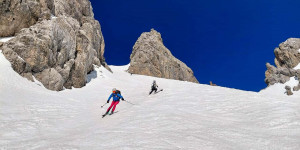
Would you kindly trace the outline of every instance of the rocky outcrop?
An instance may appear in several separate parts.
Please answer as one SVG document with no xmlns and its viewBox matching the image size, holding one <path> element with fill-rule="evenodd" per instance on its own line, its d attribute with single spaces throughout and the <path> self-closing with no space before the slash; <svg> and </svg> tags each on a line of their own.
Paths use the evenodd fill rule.
<svg viewBox="0 0 300 150">
<path fill-rule="evenodd" d="M 276 57 L 275 62 L 277 67 L 292 68 L 296 67 L 299 64 L 300 60 L 300 51 L 299 53 L 300 45 L 300 39 L 296 38 L 291 38 L 286 41 L 280 44 L 278 48 L 276 48 L 274 52 Z"/>
<path fill-rule="evenodd" d="M 12 64 L 13 69 L 21 75 L 31 80 L 33 76 L 42 83 L 47 89 L 60 91 L 64 88 L 70 88 L 74 87 L 79 88 L 86 85 L 86 77 L 89 72 L 93 71 L 93 65 L 103 66 L 109 69 L 104 58 L 104 40 L 99 22 L 95 20 L 91 5 L 88 0 L 48 0 L 50 1 L 40 0 L 39 5 L 43 8 L 48 9 L 48 11 L 43 11 L 57 15 L 50 20 L 47 20 L 47 17 L 28 28 L 24 28 L 18 32 L 15 38 L 5 43 L 2 47 L 3 53 L 5 56 Z M 43 15 L 42 10 L 40 15 Z"/>
<path fill-rule="evenodd" d="M 19 32 L 21 29 L 30 27 L 31 25 L 35 24 L 38 20 L 43 19 L 49 19 L 51 15 L 50 11 L 46 2 L 45 1 L 47 0 L 36 1 L 38 0 L 0 0 L 0 37 L 4 37 L 11 36 L 15 35 L 15 33 Z"/>
<path fill-rule="evenodd" d="M 134 45 L 132 53 L 130 57 L 130 66 L 127 72 L 134 74 L 138 74 L 151 76 L 163 78 L 179 80 L 192 82 L 199 83 L 195 77 L 192 70 L 182 62 L 174 57 L 168 49 L 164 45 L 161 36 L 161 34 L 153 29 L 150 30 L 152 31 L 143 33 L 138 39 Z"/>
<path fill-rule="evenodd" d="M 300 76 L 300 69 L 295 69 L 295 68 L 300 62 L 300 39 L 296 38 L 291 38 L 286 41 L 280 44 L 279 47 L 274 50 L 275 56 L 275 63 L 276 67 L 271 65 L 268 63 L 266 64 L 267 70 L 265 73 L 265 81 L 268 86 L 273 85 L 276 83 L 281 83 L 283 84 L 290 80 L 290 77 L 296 77 L 298 80 Z M 286 86 L 287 94 L 291 95 L 291 87 Z M 298 91 L 300 87 L 297 86 L 293 87 L 293 91 Z"/>
<path fill-rule="evenodd" d="M 276 83 L 281 83 L 283 84 L 290 80 L 290 76 L 291 77 L 295 75 L 295 70 L 283 67 L 277 68 L 273 66 L 268 63 L 266 64 L 267 70 L 265 73 L 266 78 L 265 81 L 268 86 L 270 85 L 274 85 Z"/>
</svg>

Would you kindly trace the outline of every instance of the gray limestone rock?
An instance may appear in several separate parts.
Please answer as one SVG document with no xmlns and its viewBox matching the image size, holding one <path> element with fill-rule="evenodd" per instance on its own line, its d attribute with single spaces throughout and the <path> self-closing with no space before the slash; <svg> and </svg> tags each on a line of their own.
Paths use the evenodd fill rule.
<svg viewBox="0 0 300 150">
<path fill-rule="evenodd" d="M 30 26 L 35 24 L 38 20 L 43 19 L 49 19 L 51 15 L 50 11 L 47 7 L 47 5 L 43 5 L 42 2 L 43 1 L 31 0 L 0 0 L 0 37 L 5 37 L 14 35 L 21 30 L 21 29 L 30 27 Z"/>
<path fill-rule="evenodd" d="M 3 44 L 2 48 L 4 56 L 12 63 L 13 69 L 21 75 L 31 80 L 33 76 L 42 83 L 43 83 L 45 87 L 51 90 L 62 90 L 63 87 L 70 88 L 74 87 L 79 88 L 86 85 L 86 75 L 93 70 L 93 65 L 102 65 L 108 69 L 109 69 L 104 58 L 104 40 L 99 22 L 94 19 L 91 4 L 88 0 L 48 0 L 50 1 L 42 0 L 38 1 L 34 1 L 40 6 L 39 8 L 43 10 L 36 13 L 42 16 L 42 12 L 47 10 L 58 17 L 50 19 L 52 20 L 43 19 L 32 25 L 28 28 L 21 29 L 13 39 Z"/>
<path fill-rule="evenodd" d="M 276 57 L 277 67 L 293 68 L 297 66 L 299 64 L 300 60 L 300 55 L 299 51 L 300 47 L 300 39 L 298 38 L 291 38 L 286 41 L 280 44 L 278 49 L 277 47 L 274 52 Z"/>
<path fill-rule="evenodd" d="M 291 92 L 291 87 L 289 86 L 285 86 L 286 92 L 288 96 L 293 95 L 292 90 Z"/>
<path fill-rule="evenodd" d="M 298 85 L 293 87 L 293 91 L 299 91 L 300 89 L 300 83 L 298 83 Z"/>
<path fill-rule="evenodd" d="M 36 79 L 40 81 L 47 89 L 58 91 L 63 90 L 63 85 L 64 81 L 63 78 L 59 72 L 53 68 L 49 68 L 51 69 L 46 69 L 39 73 L 37 73 L 34 75 Z"/>
<path fill-rule="evenodd" d="M 12 36 L 19 32 L 22 28 L 27 28 L 35 24 L 39 21 L 41 21 L 45 19 L 49 20 L 51 18 L 51 14 L 57 16 L 57 17 L 62 16 L 71 17 L 75 19 L 82 25 L 86 20 L 87 17 L 91 21 L 95 21 L 93 12 L 91 4 L 89 0 L 0 0 L 0 37 Z"/>
<path fill-rule="evenodd" d="M 300 74 L 300 70 L 296 70 L 294 69 L 300 62 L 300 39 L 298 38 L 291 38 L 286 41 L 280 44 L 279 47 L 274 50 L 275 58 L 275 63 L 277 67 L 273 66 L 268 63 L 266 64 L 267 68 L 267 70 L 265 73 L 265 81 L 268 86 L 272 85 L 276 83 L 286 83 L 292 77 L 297 77 L 299 80 Z M 298 86 L 296 86 L 292 88 L 295 92 L 299 90 Z"/>
<path fill-rule="evenodd" d="M 138 39 L 134 45 L 132 53 L 130 57 L 130 66 L 128 70 L 128 73 L 145 75 L 170 79 L 194 82 L 199 83 L 195 77 L 192 70 L 182 62 L 173 56 L 170 51 L 164 45 L 161 36 L 161 34 L 153 29 L 150 30 L 152 31 L 143 33 Z"/>
</svg>

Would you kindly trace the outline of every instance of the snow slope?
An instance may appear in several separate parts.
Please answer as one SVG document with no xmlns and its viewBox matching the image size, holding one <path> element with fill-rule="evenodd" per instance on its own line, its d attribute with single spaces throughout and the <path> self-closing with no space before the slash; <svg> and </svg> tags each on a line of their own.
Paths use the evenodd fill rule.
<svg viewBox="0 0 300 150">
<path fill-rule="evenodd" d="M 128 66 L 110 66 L 114 73 L 112 74 L 101 67 L 89 75 L 87 87 L 79 89 L 65 90 L 61 92 L 48 91 L 38 82 L 33 83 L 21 77 L 13 71 L 9 63 L 4 57 L 0 52 L 0 149 L 21 149 L 36 149 L 40 150 L 53 149 L 82 149 L 86 150 L 101 149 L 163 149 L 172 150 L 176 149 L 207 150 L 242 150 L 247 149 L 280 150 L 300 150 L 300 101 L 298 96 L 289 97 L 281 95 L 270 96 L 273 94 L 249 92 L 232 89 L 172 80 L 162 79 L 138 75 L 131 75 L 125 72 Z M 108 105 L 101 109 L 101 105 L 105 103 L 113 87 L 120 89 L 125 99 L 136 105 L 120 102 L 116 109 L 117 113 L 102 119 L 101 115 L 107 110 Z M 154 78 L 164 91 L 155 95 L 147 96 Z"/>
</svg>

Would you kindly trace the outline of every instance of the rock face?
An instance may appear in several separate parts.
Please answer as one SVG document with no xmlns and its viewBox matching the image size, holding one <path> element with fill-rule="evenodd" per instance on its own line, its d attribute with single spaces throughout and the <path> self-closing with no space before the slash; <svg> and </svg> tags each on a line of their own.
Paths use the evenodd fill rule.
<svg viewBox="0 0 300 150">
<path fill-rule="evenodd" d="M 40 2 L 36 0 L 0 0 L 0 37 L 5 37 L 14 35 L 22 29 L 27 28 L 34 24 L 40 19 L 49 19 L 51 15 L 50 11 L 51 10 L 47 9 L 48 5 L 46 2 L 48 0 L 41 0 Z"/>
<path fill-rule="evenodd" d="M 153 29 L 150 30 L 152 31 L 143 33 L 138 39 L 134 45 L 132 53 L 130 57 L 130 66 L 127 72 L 134 74 L 138 74 L 151 76 L 163 78 L 179 80 L 192 82 L 199 83 L 195 77 L 192 70 L 188 67 L 182 62 L 174 57 L 171 53 L 164 45 L 161 36 L 161 34 Z"/>
<path fill-rule="evenodd" d="M 290 77 L 294 77 L 298 79 L 299 79 L 300 75 L 300 69 L 294 68 L 299 64 L 300 60 L 300 39 L 296 38 L 291 38 L 286 41 L 280 44 L 279 47 L 274 50 L 275 56 L 275 61 L 276 67 L 271 65 L 268 63 L 266 64 L 267 70 L 265 73 L 265 81 L 268 86 L 273 85 L 276 83 L 285 83 L 290 80 Z M 289 96 L 292 92 L 291 89 L 295 90 L 293 91 L 298 91 L 299 89 L 299 85 L 292 88 L 287 86 L 286 88 L 287 92 L 286 92 Z"/>
<path fill-rule="evenodd" d="M 3 44 L 2 49 L 5 56 L 12 64 L 13 69 L 21 75 L 31 80 L 33 76 L 42 83 L 47 88 L 51 90 L 60 90 L 73 87 L 78 88 L 85 86 L 87 73 L 93 71 L 93 65 L 102 65 L 109 69 L 104 58 L 104 40 L 99 22 L 94 19 L 94 15 L 92 11 L 91 3 L 87 0 L 42 0 L 38 1 L 32 0 L 32 3 L 37 3 L 35 8 L 39 10 L 36 14 L 38 15 L 39 21 L 35 24 L 27 28 L 20 30 L 15 27 L 14 32 L 18 32 L 15 38 Z M 15 4 L 13 0 L 9 1 L 5 1 L 10 8 L 13 5 L 19 6 L 31 3 L 31 0 L 23 1 L 19 1 L 21 4 Z M 13 10 L 7 8 L 6 13 L 17 15 Z M 56 16 L 50 18 L 51 13 Z M 13 32 L 5 35 L 13 35 Z"/>
</svg>

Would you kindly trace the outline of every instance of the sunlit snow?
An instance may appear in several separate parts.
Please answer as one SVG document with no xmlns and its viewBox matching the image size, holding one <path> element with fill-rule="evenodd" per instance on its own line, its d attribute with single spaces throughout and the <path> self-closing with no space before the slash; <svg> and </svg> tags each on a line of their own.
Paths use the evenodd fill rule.
<svg viewBox="0 0 300 150">
<path fill-rule="evenodd" d="M 0 37 L 0 42 L 6 42 L 14 38 L 15 37 Z"/>
<path fill-rule="evenodd" d="M 80 89 L 65 90 L 61 92 L 48 91 L 38 82 L 31 82 L 15 73 L 1 52 L 0 55 L 0 149 L 79 149 L 90 150 L 97 149 L 101 150 L 110 149 L 164 149 L 173 150 L 177 149 L 206 150 L 243 150 L 247 149 L 276 150 L 286 149 L 291 150 L 300 150 L 300 96 L 295 95 L 291 97 L 282 94 L 274 95 L 283 91 L 275 89 L 268 89 L 270 93 L 263 93 L 249 92 L 232 89 L 157 78 L 138 75 L 131 75 L 125 71 L 129 66 L 111 66 L 114 75 L 102 67 L 98 68 L 88 76 L 88 85 Z M 105 103 L 113 87 L 120 89 L 125 99 L 135 105 L 122 101 L 117 107 L 114 115 L 101 118 L 101 114 L 105 112 L 108 106 L 99 107 Z M 165 89 L 158 94 L 147 96 L 153 79 L 157 81 L 158 87 Z"/>
</svg>

